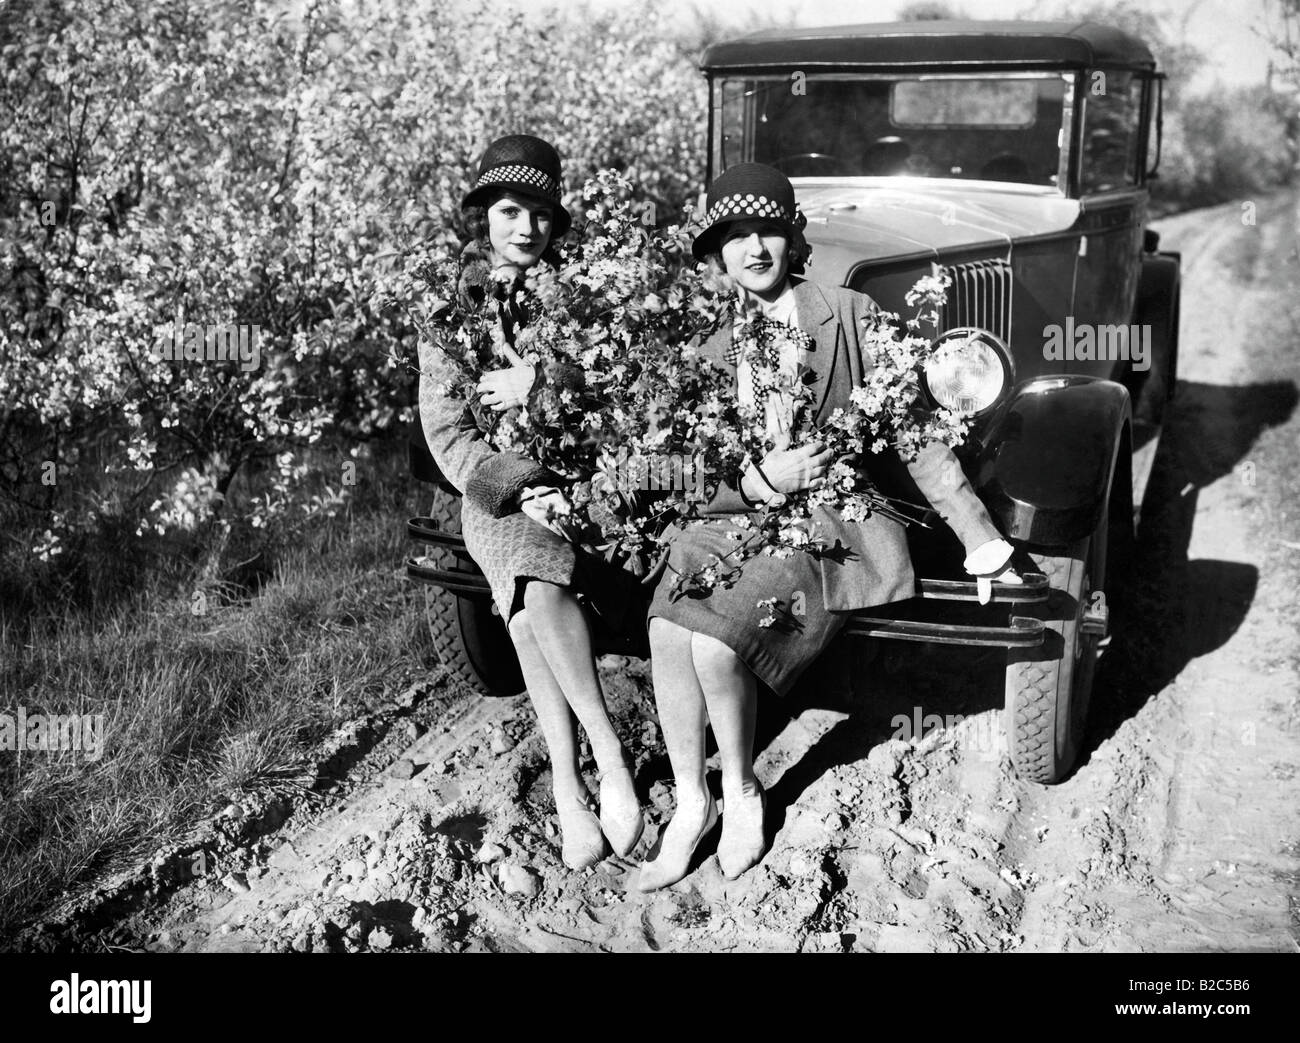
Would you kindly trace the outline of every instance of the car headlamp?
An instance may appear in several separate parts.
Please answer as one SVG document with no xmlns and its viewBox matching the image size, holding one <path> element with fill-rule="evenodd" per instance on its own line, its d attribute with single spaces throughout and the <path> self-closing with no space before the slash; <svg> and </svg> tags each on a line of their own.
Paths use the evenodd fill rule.
<svg viewBox="0 0 1300 1043">
<path fill-rule="evenodd" d="M 927 390 L 936 404 L 963 415 L 972 416 L 985 412 L 998 401 L 1011 382 L 1009 355 L 999 339 L 988 331 L 971 327 L 964 327 L 946 331 L 935 341 L 933 354 L 924 366 Z"/>
</svg>

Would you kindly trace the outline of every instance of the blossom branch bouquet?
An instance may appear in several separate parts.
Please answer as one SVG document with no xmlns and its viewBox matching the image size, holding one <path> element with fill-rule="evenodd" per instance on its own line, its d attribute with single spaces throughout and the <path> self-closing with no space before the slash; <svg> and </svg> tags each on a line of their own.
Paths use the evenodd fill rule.
<svg viewBox="0 0 1300 1043">
<path fill-rule="evenodd" d="M 559 265 L 537 265 L 519 280 L 447 245 L 418 260 L 414 270 L 427 287 L 414 316 L 418 329 L 440 347 L 440 392 L 467 402 L 486 438 L 498 449 L 522 452 L 566 481 L 571 510 L 562 527 L 571 538 L 642 570 L 668 539 L 667 523 L 700 524 L 719 481 L 732 481 L 773 448 L 818 439 L 838 458 L 823 486 L 733 520 L 737 548 L 723 559 L 689 575 L 672 576 L 673 586 L 705 590 L 719 585 L 753 554 L 834 553 L 817 537 L 816 512 L 835 508 L 854 521 L 878 512 L 907 522 L 909 506 L 866 484 L 852 461 L 862 453 L 893 449 L 909 460 L 930 440 L 956 446 L 966 437 L 966 421 L 946 410 L 925 410 L 920 395 L 920 371 L 934 350 L 920 327 L 935 323 L 948 286 L 942 274 L 921 279 L 906 300 L 918 313 L 900 327 L 898 315 L 878 311 L 865 318 L 861 341 L 868 356 L 866 383 L 852 393 L 850 409 L 838 409 L 814 431 L 809 373 L 774 364 L 754 370 L 759 392 L 754 402 L 741 402 L 730 373 L 701 357 L 694 348 L 723 323 L 735 321 L 735 297 L 725 278 L 693 263 L 690 222 L 661 230 L 645 225 L 626 178 L 603 170 L 583 187 L 584 224 L 576 241 L 558 244 Z M 525 406 L 499 412 L 476 408 L 476 384 L 485 371 L 505 364 L 503 315 L 514 318 L 514 352 L 537 367 L 541 376 Z M 799 331 L 767 325 L 767 357 L 776 361 L 794 348 Z M 751 317 L 741 316 L 736 339 L 749 337 Z M 776 439 L 771 434 L 774 408 L 781 412 Z"/>
<path fill-rule="evenodd" d="M 643 221 L 647 211 L 633 200 L 631 183 L 613 171 L 602 171 L 583 187 L 584 222 L 576 241 L 557 244 L 558 265 L 539 264 L 524 274 L 494 272 L 470 244 L 468 256 L 458 256 L 452 244 L 443 245 L 413 264 L 414 274 L 427 287 L 412 313 L 417 329 L 437 346 L 439 392 L 467 403 L 485 437 L 497 450 L 522 452 L 566 481 L 572 509 L 563 526 L 572 538 L 620 558 L 648 554 L 669 512 L 654 494 L 677 484 L 685 502 L 702 502 L 704 473 L 719 473 L 743 458 L 739 418 L 720 391 L 726 373 L 682 347 L 710 333 L 726 312 L 727 302 L 708 273 L 697 270 L 690 253 L 691 232 L 687 224 L 657 229 Z M 497 413 L 477 407 L 476 384 L 484 372 L 506 364 L 502 315 L 513 318 L 514 353 L 538 368 L 539 378 L 526 405 Z"/>
<path fill-rule="evenodd" d="M 920 384 L 926 364 L 965 350 L 969 339 L 954 338 L 937 347 L 922 328 L 936 329 L 952 278 L 941 269 L 921 279 L 907 293 L 905 303 L 917 313 L 900 325 L 899 314 L 876 309 L 862 320 L 863 331 L 859 338 L 866 368 L 864 383 L 850 394 L 851 409 L 836 409 L 817 432 L 839 457 L 851 453 L 895 451 L 904 462 L 912 462 L 926 445 L 935 441 L 954 449 L 966 440 L 970 423 L 964 415 L 943 407 L 929 408 L 923 397 Z M 889 510 L 887 498 L 853 489 L 857 473 L 841 458 L 834 466 L 826 486 L 807 495 L 811 506 L 835 506 L 849 520 L 859 520 L 875 509 Z"/>
<path fill-rule="evenodd" d="M 832 452 L 835 461 L 820 487 L 786 497 L 752 515 L 734 516 L 727 534 L 737 546 L 713 563 L 671 577 L 672 589 L 701 593 L 728 582 L 744 561 L 760 552 L 784 558 L 798 550 L 816 555 L 836 553 L 819 535 L 816 515 L 820 510 L 835 509 L 848 521 L 862 521 L 876 512 L 905 524 L 922 521 L 916 515 L 925 508 L 884 494 L 866 479 L 854 462 L 865 452 L 877 454 L 890 449 L 909 462 L 931 441 L 955 447 L 965 441 L 969 424 L 962 415 L 942 407 L 930 409 L 922 398 L 921 379 L 926 362 L 963 349 L 966 342 L 957 338 L 937 347 L 921 330 L 936 327 L 951 279 L 940 270 L 918 281 L 904 299 L 917 312 L 903 323 L 898 314 L 876 309 L 862 320 L 861 344 L 866 368 L 864 383 L 850 394 L 850 409 L 838 408 L 814 430 L 811 425 L 812 393 L 806 369 L 789 378 L 774 364 L 756 365 L 755 384 L 757 395 L 767 398 L 764 407 L 737 408 L 746 426 L 740 437 L 750 459 L 758 460 L 766 451 L 816 440 Z M 798 338 L 798 332 L 772 334 L 770 324 L 766 332 L 777 341 L 766 346 L 767 358 L 776 359 L 792 347 L 781 338 Z M 737 328 L 738 341 L 747 337 L 747 321 Z M 767 431 L 784 425 L 787 432 L 772 438 Z M 769 606 L 757 606 L 769 610 L 764 623 L 775 621 Z M 773 408 L 780 412 L 773 425 Z"/>
</svg>

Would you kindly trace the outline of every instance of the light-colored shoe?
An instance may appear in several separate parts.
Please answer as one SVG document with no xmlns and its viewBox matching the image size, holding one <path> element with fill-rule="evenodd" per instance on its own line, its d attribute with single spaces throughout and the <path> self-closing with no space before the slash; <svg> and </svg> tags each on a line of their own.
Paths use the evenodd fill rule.
<svg viewBox="0 0 1300 1043">
<path fill-rule="evenodd" d="M 571 869 L 580 870 L 595 865 L 604 858 L 608 850 L 599 820 L 588 805 L 576 798 L 565 800 L 557 798 L 556 805 L 561 835 L 561 854 L 563 863 Z"/>
<path fill-rule="evenodd" d="M 760 862 L 766 850 L 764 824 L 766 793 L 761 789 L 756 795 L 738 794 L 730 795 L 724 794 L 724 809 L 722 819 L 722 833 L 718 849 L 719 864 L 724 876 L 732 881 Z"/>
<path fill-rule="evenodd" d="M 669 886 L 683 879 L 689 870 L 691 861 L 698 846 L 717 824 L 718 812 L 715 800 L 710 793 L 703 823 L 693 837 L 683 834 L 690 827 L 679 826 L 680 814 L 676 814 L 664 831 L 659 853 L 655 860 L 642 864 L 637 887 L 642 892 L 649 892 Z"/>
<path fill-rule="evenodd" d="M 643 835 L 645 822 L 641 806 L 635 792 L 631 770 L 624 765 L 611 771 L 598 774 L 600 801 L 599 824 L 615 855 L 624 857 L 633 850 Z"/>
</svg>

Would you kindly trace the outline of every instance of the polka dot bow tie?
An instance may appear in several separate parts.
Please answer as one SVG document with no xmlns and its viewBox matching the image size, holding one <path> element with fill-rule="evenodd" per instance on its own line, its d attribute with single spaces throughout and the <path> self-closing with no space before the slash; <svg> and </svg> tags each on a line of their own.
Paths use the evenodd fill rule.
<svg viewBox="0 0 1300 1043">
<path fill-rule="evenodd" d="M 814 339 L 803 330 L 761 315 L 746 322 L 737 329 L 731 345 L 724 354 L 725 361 L 736 366 L 743 357 L 749 363 L 750 377 L 756 403 L 764 401 L 765 396 L 775 391 L 780 368 L 781 354 L 780 345 L 783 340 L 791 340 L 800 351 L 810 350 Z"/>
</svg>

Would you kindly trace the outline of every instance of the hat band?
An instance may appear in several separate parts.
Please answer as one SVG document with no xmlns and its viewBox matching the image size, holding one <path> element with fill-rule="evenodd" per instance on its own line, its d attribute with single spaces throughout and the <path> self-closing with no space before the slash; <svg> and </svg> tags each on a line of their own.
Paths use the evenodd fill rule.
<svg viewBox="0 0 1300 1043">
<path fill-rule="evenodd" d="M 492 184 L 509 183 L 526 185 L 547 197 L 558 201 L 560 197 L 560 183 L 538 168 L 520 164 L 508 164 L 495 167 L 481 174 L 475 185 L 475 190 Z"/>
<path fill-rule="evenodd" d="M 706 226 L 711 226 L 722 220 L 749 217 L 775 219 L 792 224 L 796 223 L 795 218 L 780 203 L 765 196 L 751 193 L 724 196 L 717 200 L 709 210 L 705 220 Z"/>
</svg>

